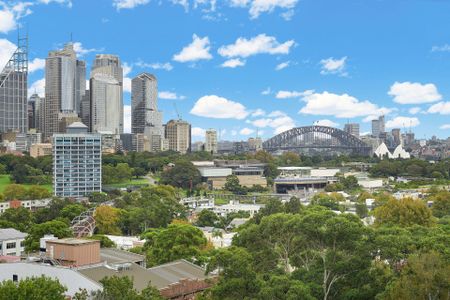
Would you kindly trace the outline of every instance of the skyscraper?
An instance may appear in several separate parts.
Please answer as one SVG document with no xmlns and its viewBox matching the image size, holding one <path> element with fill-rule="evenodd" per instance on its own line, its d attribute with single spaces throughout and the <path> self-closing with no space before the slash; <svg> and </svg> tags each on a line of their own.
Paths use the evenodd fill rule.
<svg viewBox="0 0 450 300">
<path fill-rule="evenodd" d="M 377 118 L 379 119 L 372 120 L 372 136 L 377 137 L 378 137 L 383 133 L 385 132 L 385 119 L 384 115 L 379 117 Z"/>
<path fill-rule="evenodd" d="M 75 89 L 75 110 L 80 117 L 81 117 L 81 102 L 86 92 L 86 62 L 84 61 L 77 60 L 76 63 Z"/>
<path fill-rule="evenodd" d="M 161 111 L 158 111 L 157 106 L 157 80 L 154 75 L 147 73 L 140 73 L 137 77 L 133 78 L 132 83 L 132 133 L 136 134 L 139 133 L 144 133 L 147 137 L 149 139 L 151 151 L 159 151 L 163 150 L 164 138 L 163 116 Z"/>
<path fill-rule="evenodd" d="M 169 150 L 175 151 L 184 154 L 191 151 L 191 126 L 188 122 L 181 120 L 171 120 L 166 124 L 165 131 L 165 136 L 168 141 L 168 146 Z"/>
<path fill-rule="evenodd" d="M 85 89 L 85 62 L 77 61 L 73 43 L 67 43 L 62 50 L 50 51 L 46 61 L 46 71 L 45 78 L 46 82 L 45 91 L 45 106 L 44 136 L 49 137 L 54 133 L 58 132 L 58 115 L 60 112 L 67 113 L 79 113 L 79 108 L 81 92 L 76 92 L 82 88 Z"/>
<path fill-rule="evenodd" d="M 218 145 L 217 140 L 217 131 L 213 129 L 207 129 L 205 133 L 205 143 L 204 147 L 206 152 L 215 153 L 217 153 L 218 150 L 217 145 Z"/>
<path fill-rule="evenodd" d="M 117 79 L 110 75 L 101 73 L 98 73 L 93 75 L 90 81 L 91 127 L 92 132 L 108 132 L 114 134 L 119 134 L 123 133 L 123 105 L 121 101 L 122 87 Z"/>
<path fill-rule="evenodd" d="M 354 136 L 359 138 L 360 132 L 360 127 L 358 123 L 348 123 L 344 125 L 344 131 Z"/>
<path fill-rule="evenodd" d="M 97 54 L 91 70 L 90 96 L 91 108 L 91 128 L 93 132 L 102 128 L 108 128 L 103 131 L 110 131 L 109 128 L 114 130 L 111 132 L 119 134 L 123 132 L 123 71 L 119 57 L 114 55 L 106 54 Z M 114 108 L 115 110 L 114 115 L 108 118 L 102 119 L 101 112 L 97 109 L 97 115 L 94 115 L 94 109 L 103 106 L 110 111 L 109 107 Z M 91 85 L 97 83 L 96 89 Z M 104 122 L 102 123 L 94 123 L 94 119 L 98 122 Z M 98 124 L 102 124 L 99 128 Z M 117 127 L 117 122 L 119 123 Z"/>
<path fill-rule="evenodd" d="M 28 42 L 27 38 L 18 38 L 18 47 L 0 73 L 0 133 L 9 131 L 11 130 L 26 133 L 28 129 L 27 93 L 28 61 Z"/>
<path fill-rule="evenodd" d="M 93 192 L 101 192 L 102 182 L 102 174 L 101 159 L 102 154 L 101 147 L 101 134 L 91 134 L 87 133 L 87 126 L 81 123 L 76 122 L 67 127 L 67 133 L 53 135 L 53 173 L 54 195 L 60 197 L 68 197 L 79 198 L 86 197 Z"/>
</svg>

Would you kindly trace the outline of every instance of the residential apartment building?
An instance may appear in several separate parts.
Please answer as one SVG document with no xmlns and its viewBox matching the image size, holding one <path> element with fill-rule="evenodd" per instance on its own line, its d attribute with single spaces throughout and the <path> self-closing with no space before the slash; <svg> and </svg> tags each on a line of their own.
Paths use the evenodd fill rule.
<svg viewBox="0 0 450 300">
<path fill-rule="evenodd" d="M 191 126 L 188 122 L 181 120 L 171 120 L 166 124 L 165 131 L 165 136 L 168 141 L 168 150 L 179 152 L 183 154 L 190 152 L 191 148 Z"/>
<path fill-rule="evenodd" d="M 0 261 L 2 256 L 8 256 L 6 255 L 19 256 L 24 253 L 24 241 L 27 235 L 27 234 L 12 228 L 5 228 L 0 230 Z"/>
<path fill-rule="evenodd" d="M 217 131 L 213 129 L 207 129 L 205 133 L 205 139 L 204 150 L 213 154 L 217 153 L 218 152 L 218 148 Z"/>
<path fill-rule="evenodd" d="M 67 129 L 67 133 L 53 135 L 53 171 L 54 195 L 60 197 L 84 198 L 93 192 L 101 192 L 102 185 L 101 181 L 102 177 L 101 171 L 102 141 L 100 134 L 89 134 L 87 131 L 87 126 L 81 123 L 77 122 L 70 125 Z"/>
</svg>

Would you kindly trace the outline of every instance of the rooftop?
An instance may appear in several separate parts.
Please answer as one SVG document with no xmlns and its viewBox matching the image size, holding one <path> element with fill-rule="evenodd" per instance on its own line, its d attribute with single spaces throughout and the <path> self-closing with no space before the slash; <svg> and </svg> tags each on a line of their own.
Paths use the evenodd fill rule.
<svg viewBox="0 0 450 300">
<path fill-rule="evenodd" d="M 0 241 L 3 241 L 17 239 L 24 239 L 27 235 L 28 234 L 24 233 L 12 228 L 6 228 L 4 229 L 0 229 Z"/>
<path fill-rule="evenodd" d="M 179 260 L 173 262 L 158 266 L 150 269 L 146 269 L 136 264 L 130 264 L 123 268 L 119 271 L 110 266 L 106 265 L 98 266 L 90 268 L 80 269 L 79 272 L 89 278 L 97 282 L 107 276 L 111 276 L 115 275 L 121 277 L 127 276 L 129 277 L 133 277 L 134 287 L 135 288 L 140 291 L 146 288 L 150 282 L 156 288 L 161 289 L 185 279 L 189 279 L 193 280 L 198 279 L 202 280 L 206 278 L 204 269 L 189 262 L 184 260 Z"/>
<path fill-rule="evenodd" d="M 73 238 L 64 238 L 66 239 L 62 239 L 46 241 L 46 243 L 50 243 L 68 245 L 80 245 L 96 243 L 100 243 L 100 241 L 94 240 L 81 239 Z"/>
<path fill-rule="evenodd" d="M 113 248 L 102 248 L 100 251 L 100 256 L 102 261 L 106 261 L 109 264 L 117 264 L 129 262 L 137 263 L 145 260 L 145 256 L 126 251 Z"/>
</svg>

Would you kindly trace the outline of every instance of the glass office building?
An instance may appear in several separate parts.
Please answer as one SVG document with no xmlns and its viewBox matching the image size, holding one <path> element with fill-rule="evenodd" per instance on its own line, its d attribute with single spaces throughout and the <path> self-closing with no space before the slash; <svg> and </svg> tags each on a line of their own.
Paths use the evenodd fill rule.
<svg viewBox="0 0 450 300">
<path fill-rule="evenodd" d="M 101 192 L 102 186 L 102 169 L 101 165 L 102 161 L 102 140 L 100 134 L 91 134 L 87 132 L 87 126 L 79 122 L 76 122 L 67 127 L 67 133 L 63 134 L 53 134 L 53 171 L 54 195 L 59 197 L 80 198 L 88 197 L 93 192 Z"/>
</svg>

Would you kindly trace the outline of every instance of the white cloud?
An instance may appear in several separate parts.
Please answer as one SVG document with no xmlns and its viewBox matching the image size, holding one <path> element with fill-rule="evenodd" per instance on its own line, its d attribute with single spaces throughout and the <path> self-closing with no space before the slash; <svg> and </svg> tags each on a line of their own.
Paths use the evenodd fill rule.
<svg viewBox="0 0 450 300">
<path fill-rule="evenodd" d="M 183 7 L 187 13 L 188 9 L 189 11 L 189 4 L 188 0 L 169 0 L 174 4 L 183 6 Z"/>
<path fill-rule="evenodd" d="M 174 55 L 172 60 L 179 62 L 189 62 L 201 60 L 208 60 L 212 59 L 212 55 L 209 53 L 210 49 L 210 42 L 208 36 L 201 38 L 194 33 L 192 43 L 182 49 L 180 53 Z"/>
<path fill-rule="evenodd" d="M 433 46 L 431 50 L 433 52 L 450 52 L 450 45 L 448 44 L 444 44 L 446 45 L 438 46 Z"/>
<path fill-rule="evenodd" d="M 15 44 L 6 39 L 0 39 L 0 70 L 2 70 L 11 57 L 15 51 L 17 47 Z"/>
<path fill-rule="evenodd" d="M 251 121 L 246 121 L 256 127 L 261 128 L 266 128 L 266 127 L 274 129 L 274 134 L 280 133 L 295 127 L 295 121 L 285 113 L 281 111 L 274 111 L 269 114 L 267 118 L 258 119 Z"/>
<path fill-rule="evenodd" d="M 129 105 L 124 105 L 124 133 L 131 133 L 131 106 Z"/>
<path fill-rule="evenodd" d="M 163 63 L 145 63 L 141 61 L 139 63 L 138 61 L 135 65 L 141 68 L 150 68 L 156 70 L 162 69 L 163 70 L 170 71 L 174 68 L 173 67 L 169 62 Z"/>
<path fill-rule="evenodd" d="M 259 34 L 259 35 L 250 39 L 243 38 L 241 37 L 236 40 L 234 44 L 223 46 L 219 48 L 218 52 L 221 56 L 230 58 L 235 57 L 240 57 L 244 58 L 258 54 L 269 54 L 273 55 L 278 54 L 289 54 L 291 47 L 295 44 L 294 40 L 290 40 L 285 42 L 281 44 L 277 41 L 275 37 L 264 34 Z"/>
<path fill-rule="evenodd" d="M 433 105 L 428 109 L 428 113 L 438 113 L 444 115 L 449 115 L 450 113 L 450 102 L 440 102 Z"/>
<path fill-rule="evenodd" d="M 302 92 L 296 91 L 286 91 L 282 90 L 277 92 L 276 97 L 278 99 L 282 99 L 297 98 L 306 96 L 310 95 L 314 93 L 314 90 L 307 90 Z"/>
<path fill-rule="evenodd" d="M 198 127 L 193 127 L 191 130 L 191 132 L 192 136 L 197 137 L 205 137 L 205 129 Z"/>
<path fill-rule="evenodd" d="M 73 44 L 74 50 L 77 54 L 77 55 L 81 57 L 89 53 L 94 52 L 101 52 L 105 50 L 103 48 L 99 49 L 93 48 L 90 49 L 84 48 L 81 42 L 74 42 Z"/>
<path fill-rule="evenodd" d="M 231 130 L 231 135 L 233 136 L 235 136 L 239 133 L 235 130 Z"/>
<path fill-rule="evenodd" d="M 440 126 L 440 129 L 450 129 L 450 124 L 442 124 L 444 125 Z"/>
<path fill-rule="evenodd" d="M 142 5 L 148 4 L 151 1 L 149 0 L 114 0 L 113 2 L 113 6 L 116 7 L 117 10 L 126 9 L 131 9 L 137 6 Z"/>
<path fill-rule="evenodd" d="M 41 97 L 44 97 L 45 95 L 45 78 L 42 78 L 32 83 L 28 90 L 28 95 L 37 94 Z"/>
<path fill-rule="evenodd" d="M 16 18 L 13 12 L 4 6 L 2 10 L 0 10 L 0 33 L 5 33 L 5 34 L 12 30 L 16 27 Z M 1 1 L 0 4 L 1 6 Z"/>
<path fill-rule="evenodd" d="M 290 63 L 290 61 L 285 61 L 287 62 L 283 62 L 279 64 L 275 67 L 275 70 L 278 71 L 286 68 L 289 67 Z"/>
<path fill-rule="evenodd" d="M 348 75 L 346 71 L 345 70 L 347 57 L 346 56 L 339 59 L 335 59 L 332 57 L 325 59 L 323 59 L 319 62 L 322 66 L 321 72 L 319 72 L 323 75 L 330 74 L 337 74 L 341 76 L 346 76 Z"/>
<path fill-rule="evenodd" d="M 123 91 L 126 92 L 131 93 L 132 80 L 128 75 L 130 74 L 132 70 L 132 66 L 125 62 L 122 64 L 123 74 Z"/>
<path fill-rule="evenodd" d="M 265 111 L 261 109 L 259 109 L 255 110 L 254 112 L 252 112 L 251 116 L 254 117 L 263 116 L 267 113 Z"/>
<path fill-rule="evenodd" d="M 347 94 L 338 95 L 326 92 L 320 93 L 314 93 L 303 97 L 302 100 L 306 102 L 306 104 L 299 112 L 299 113 L 315 115 L 327 115 L 334 116 L 338 118 L 349 118 L 365 116 L 375 116 L 389 113 L 391 110 L 383 107 L 381 108 L 367 100 L 361 101 L 354 97 Z"/>
<path fill-rule="evenodd" d="M 421 112 L 421 108 L 419 107 L 413 107 L 409 109 L 409 113 L 414 115 L 420 112 Z"/>
<path fill-rule="evenodd" d="M 267 88 L 260 93 L 263 95 L 268 95 L 272 93 L 271 88 L 269 87 Z"/>
<path fill-rule="evenodd" d="M 234 58 L 236 59 L 230 59 L 224 62 L 221 66 L 224 67 L 230 68 L 234 68 L 242 66 L 244 66 L 246 62 L 245 61 L 238 58 Z"/>
<path fill-rule="evenodd" d="M 161 91 L 158 93 L 158 97 L 162 99 L 173 100 L 180 100 L 185 99 L 185 96 L 181 95 L 177 95 L 176 93 L 168 91 Z"/>
<path fill-rule="evenodd" d="M 386 128 L 397 128 L 414 127 L 418 126 L 420 123 L 419 119 L 415 117 L 405 117 L 399 116 L 386 122 Z"/>
<path fill-rule="evenodd" d="M 66 4 L 70 9 L 72 6 L 72 1 L 70 0 L 39 0 L 39 2 L 45 4 L 55 3 L 62 4 Z"/>
<path fill-rule="evenodd" d="M 29 73 L 32 73 L 38 70 L 46 69 L 45 68 L 45 59 L 35 58 L 35 59 L 29 62 L 28 69 Z"/>
<path fill-rule="evenodd" d="M 442 99 L 442 97 L 439 93 L 435 85 L 431 83 L 426 84 L 407 82 L 395 82 L 390 88 L 388 95 L 394 97 L 394 102 L 401 104 L 414 104 L 429 103 L 438 101 Z"/>
<path fill-rule="evenodd" d="M 314 122 L 314 125 L 320 126 L 337 127 L 339 124 L 332 121 L 328 119 L 322 119 L 324 120 L 319 120 Z"/>
<path fill-rule="evenodd" d="M 223 119 L 229 118 L 232 119 L 244 119 L 249 114 L 246 109 L 245 106 L 240 103 L 215 95 L 206 95 L 197 100 L 190 112 L 191 114 L 204 117 Z"/>
<path fill-rule="evenodd" d="M 252 129 L 246 127 L 246 128 L 241 129 L 239 133 L 242 135 L 250 135 L 256 131 Z"/>
<path fill-rule="evenodd" d="M 230 0 L 231 6 L 238 7 L 249 7 L 249 13 L 251 19 L 255 19 L 259 17 L 263 13 L 269 13 L 273 12 L 276 8 L 287 9 L 287 12 L 283 13 L 282 16 L 283 18 L 288 19 L 292 16 L 293 12 L 292 10 L 298 2 L 298 0 Z M 290 17 L 285 15 L 286 13 L 290 14 Z"/>
</svg>

